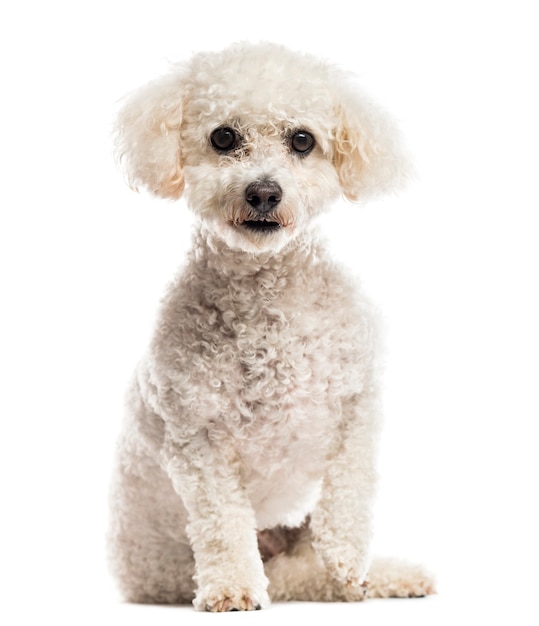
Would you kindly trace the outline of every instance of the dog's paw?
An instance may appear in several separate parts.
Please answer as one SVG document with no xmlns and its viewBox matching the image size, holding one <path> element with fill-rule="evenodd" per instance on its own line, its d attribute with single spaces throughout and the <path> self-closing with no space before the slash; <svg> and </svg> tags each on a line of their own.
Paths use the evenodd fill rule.
<svg viewBox="0 0 539 626">
<path fill-rule="evenodd" d="M 254 600 L 248 595 L 245 594 L 238 598 L 223 597 L 215 601 L 206 602 L 205 610 L 212 612 L 248 611 L 259 610 L 262 608 L 260 604 L 256 604 Z"/>
<path fill-rule="evenodd" d="M 367 587 L 367 576 L 370 560 L 367 554 L 354 550 L 351 546 L 349 550 L 334 549 L 323 549 L 319 546 L 317 551 L 330 575 L 335 580 L 346 588 L 363 593 Z"/>
<path fill-rule="evenodd" d="M 427 596 L 436 593 L 436 587 L 435 578 L 432 573 L 425 569 L 422 565 L 409 563 L 398 559 L 383 559 L 379 558 L 374 560 L 369 575 L 370 582 L 367 597 L 379 597 L 383 598 L 392 597 L 410 598 Z"/>
<path fill-rule="evenodd" d="M 270 602 L 269 597 L 265 591 L 261 593 L 255 593 L 251 590 L 231 587 L 227 587 L 220 590 L 208 590 L 204 593 L 198 593 L 194 601 L 195 610 L 214 612 L 249 611 L 258 610 L 268 607 Z"/>
<path fill-rule="evenodd" d="M 348 588 L 359 589 L 365 589 L 367 586 L 367 567 L 353 567 L 339 561 L 337 563 L 329 566 L 329 570 L 334 579 L 343 584 Z"/>
</svg>

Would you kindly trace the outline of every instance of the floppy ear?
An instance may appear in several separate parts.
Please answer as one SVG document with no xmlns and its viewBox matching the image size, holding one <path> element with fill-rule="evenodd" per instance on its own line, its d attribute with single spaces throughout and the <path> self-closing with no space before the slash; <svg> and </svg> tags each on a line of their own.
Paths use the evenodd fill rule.
<svg viewBox="0 0 539 626">
<path fill-rule="evenodd" d="M 413 171 L 411 160 L 402 144 L 400 134 L 387 113 L 363 96 L 347 86 L 341 91 L 337 114 L 338 120 L 335 133 L 334 162 L 344 195 L 351 201 L 360 201 L 402 187 Z"/>
<path fill-rule="evenodd" d="M 184 188 L 184 182 L 182 173 L 180 147 L 180 132 L 185 85 L 183 74 L 181 70 L 151 82 L 128 96 L 117 117 L 115 128 L 115 137 L 116 157 L 125 173 L 129 185 L 136 190 L 141 187 L 160 197 L 169 198 L 179 198 Z"/>
</svg>

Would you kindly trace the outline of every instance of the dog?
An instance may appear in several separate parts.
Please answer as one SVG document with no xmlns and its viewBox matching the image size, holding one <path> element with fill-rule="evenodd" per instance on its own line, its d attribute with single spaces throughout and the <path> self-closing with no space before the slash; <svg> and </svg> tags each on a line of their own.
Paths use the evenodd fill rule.
<svg viewBox="0 0 539 626">
<path fill-rule="evenodd" d="M 171 200 L 183 197 L 198 219 L 187 260 L 163 299 L 150 346 L 137 368 L 128 393 L 126 417 L 119 440 L 112 488 L 109 540 L 111 567 L 125 598 L 130 602 L 175 604 L 193 602 L 195 609 L 220 612 L 268 608 L 270 600 L 359 601 L 367 597 L 422 596 L 435 592 L 432 577 L 422 566 L 371 558 L 373 507 L 376 490 L 376 451 L 380 423 L 378 333 L 375 309 L 328 253 L 316 219 L 341 196 L 357 202 L 400 187 L 409 175 L 409 162 L 398 133 L 388 115 L 359 90 L 349 75 L 329 62 L 271 43 L 238 43 L 220 52 L 199 53 L 128 97 L 117 118 L 116 149 L 130 186 Z"/>
</svg>

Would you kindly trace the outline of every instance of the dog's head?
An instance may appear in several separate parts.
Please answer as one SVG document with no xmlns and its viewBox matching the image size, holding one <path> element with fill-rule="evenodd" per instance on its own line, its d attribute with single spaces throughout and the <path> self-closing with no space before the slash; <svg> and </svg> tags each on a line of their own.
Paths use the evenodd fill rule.
<svg viewBox="0 0 539 626">
<path fill-rule="evenodd" d="M 361 200 L 399 186 L 406 176 L 408 165 L 399 144 L 398 135 L 386 114 L 355 88 L 347 76 L 332 65 L 274 44 L 237 44 L 219 53 L 202 53 L 194 56 L 189 63 L 175 67 L 170 74 L 150 83 L 129 97 L 117 119 L 117 150 L 133 188 L 143 187 L 161 197 L 177 199 L 185 192 L 189 207 L 229 246 L 252 252 L 280 249 L 306 227 L 342 193 L 351 201 Z"/>
</svg>

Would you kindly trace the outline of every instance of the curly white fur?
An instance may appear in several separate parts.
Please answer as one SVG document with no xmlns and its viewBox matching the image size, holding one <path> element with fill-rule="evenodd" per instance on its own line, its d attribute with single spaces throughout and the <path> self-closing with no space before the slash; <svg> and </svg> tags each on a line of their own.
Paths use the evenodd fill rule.
<svg viewBox="0 0 539 626">
<path fill-rule="evenodd" d="M 153 340 L 132 381 L 113 488 L 110 540 L 112 566 L 125 596 L 132 601 L 176 603 L 193 600 L 196 609 L 217 611 L 266 607 L 273 599 L 358 600 L 370 596 L 423 595 L 434 589 L 428 575 L 414 567 L 373 564 L 369 585 L 365 584 L 371 562 L 372 508 L 376 482 L 375 459 L 379 418 L 376 355 L 377 331 L 372 308 L 346 273 L 332 262 L 316 232 L 315 218 L 341 194 L 358 201 L 399 186 L 409 169 L 390 119 L 353 86 L 351 79 L 326 62 L 270 44 L 237 44 L 219 53 L 199 54 L 129 97 L 118 119 L 117 148 L 131 185 L 171 199 L 183 194 L 200 221 L 188 260 L 163 299 Z M 263 211 L 248 199 L 247 189 L 252 183 L 280 190 Z M 231 150 L 218 150 L 211 142 L 212 131 L 223 126 L 231 130 L 236 140 Z M 314 136 L 314 147 L 304 155 L 295 149 L 291 138 L 300 130 Z"/>
</svg>

